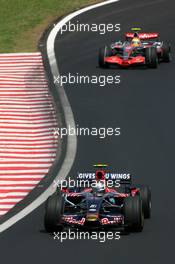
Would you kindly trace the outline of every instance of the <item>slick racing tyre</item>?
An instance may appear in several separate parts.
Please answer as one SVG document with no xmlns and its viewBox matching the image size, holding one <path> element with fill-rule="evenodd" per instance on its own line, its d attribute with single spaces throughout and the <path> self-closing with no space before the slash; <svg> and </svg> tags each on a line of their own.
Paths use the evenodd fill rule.
<svg viewBox="0 0 175 264">
<path fill-rule="evenodd" d="M 144 222 L 144 217 L 142 208 L 142 204 L 140 196 L 135 196 L 133 197 L 129 196 L 124 199 L 123 209 L 124 217 L 124 222 L 126 226 L 125 229 L 130 232 L 140 232 L 143 230 Z"/>
<path fill-rule="evenodd" d="M 167 62 L 167 63 L 171 61 L 171 48 L 169 43 L 163 43 L 162 50 L 163 50 L 162 57 L 163 62 Z"/>
<path fill-rule="evenodd" d="M 152 47 L 148 47 L 150 48 L 146 48 L 145 53 L 145 57 L 146 65 L 150 68 L 157 68 L 158 66 L 158 58 L 156 48 Z"/>
<path fill-rule="evenodd" d="M 140 187 L 139 191 L 141 200 L 142 200 L 142 206 L 144 215 L 144 219 L 145 218 L 149 219 L 151 216 L 151 191 L 149 187 L 147 186 L 142 186 L 144 187 Z"/>
<path fill-rule="evenodd" d="M 46 202 L 45 214 L 44 219 L 44 226 L 46 231 L 49 232 L 59 231 L 62 230 L 63 226 L 60 224 L 61 220 L 62 210 L 62 197 L 60 193 L 55 193 L 49 197 Z"/>
<path fill-rule="evenodd" d="M 112 51 L 109 47 L 105 46 L 105 47 L 100 48 L 99 53 L 99 57 L 98 61 L 99 63 L 99 67 L 104 68 L 106 68 L 108 66 L 105 62 L 105 58 L 113 55 L 112 52 Z"/>
</svg>

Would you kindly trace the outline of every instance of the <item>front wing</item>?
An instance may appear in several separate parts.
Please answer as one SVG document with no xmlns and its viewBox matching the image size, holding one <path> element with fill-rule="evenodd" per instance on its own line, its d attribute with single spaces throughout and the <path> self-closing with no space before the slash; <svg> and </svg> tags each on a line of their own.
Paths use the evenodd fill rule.
<svg viewBox="0 0 175 264">
<path fill-rule="evenodd" d="M 115 64 L 126 67 L 132 65 L 138 65 L 143 64 L 144 66 L 145 62 L 145 57 L 141 56 L 137 56 L 132 58 L 127 59 L 123 59 L 115 55 L 116 56 L 106 57 L 104 60 L 105 63 L 110 64 Z"/>
<path fill-rule="evenodd" d="M 99 217 L 95 214 L 90 214 L 86 216 L 70 215 L 64 215 L 62 218 L 62 223 L 66 225 L 75 226 L 88 226 L 86 227 L 94 226 L 98 227 L 113 226 L 117 227 L 118 226 L 123 226 L 124 220 L 124 219 L 123 215 L 118 215 L 114 216 L 104 215 Z"/>
</svg>

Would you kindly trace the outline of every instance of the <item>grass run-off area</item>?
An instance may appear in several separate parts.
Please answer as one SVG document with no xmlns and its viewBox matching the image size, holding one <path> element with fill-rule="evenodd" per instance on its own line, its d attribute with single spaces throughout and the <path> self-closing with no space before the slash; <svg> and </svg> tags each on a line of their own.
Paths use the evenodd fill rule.
<svg viewBox="0 0 175 264">
<path fill-rule="evenodd" d="M 37 50 L 37 43 L 42 33 L 49 24 L 56 19 L 78 8 L 83 7 L 90 4 L 100 2 L 99 0 L 0 0 L 0 53 L 7 52 L 28 52 Z"/>
</svg>

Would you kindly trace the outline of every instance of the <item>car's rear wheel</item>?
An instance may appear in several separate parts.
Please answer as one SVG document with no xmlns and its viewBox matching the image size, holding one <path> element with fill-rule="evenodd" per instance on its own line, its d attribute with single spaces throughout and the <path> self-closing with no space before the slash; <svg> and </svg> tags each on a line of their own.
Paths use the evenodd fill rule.
<svg viewBox="0 0 175 264">
<path fill-rule="evenodd" d="M 162 58 L 163 62 L 167 62 L 167 63 L 171 61 L 171 48 L 169 43 L 164 43 L 162 47 L 163 53 L 162 54 Z"/>
<path fill-rule="evenodd" d="M 62 230 L 63 226 L 61 224 L 62 206 L 62 198 L 61 193 L 55 193 L 47 199 L 46 204 L 44 220 L 44 226 L 46 231 L 49 232 L 59 231 Z"/>
<path fill-rule="evenodd" d="M 133 232 L 140 232 L 143 230 L 144 222 L 144 217 L 142 208 L 142 204 L 141 199 L 139 195 L 137 195 L 133 197 L 126 197 L 124 200 L 123 208 L 124 218 L 125 227 L 126 231 Z"/>
<path fill-rule="evenodd" d="M 142 186 L 144 187 L 140 187 L 139 191 L 142 202 L 142 206 L 144 215 L 145 218 L 149 219 L 151 216 L 151 191 L 149 187 L 147 186 Z"/>
<path fill-rule="evenodd" d="M 100 47 L 99 53 L 99 57 L 98 61 L 99 63 L 99 67 L 104 68 L 105 68 L 109 65 L 105 62 L 105 58 L 113 55 L 112 51 L 110 47 L 105 46 L 101 48 Z"/>
<path fill-rule="evenodd" d="M 158 59 L 157 52 L 156 48 L 152 47 L 148 47 L 150 48 L 146 48 L 145 52 L 145 56 L 146 64 L 149 68 L 157 68 L 158 66 Z"/>
</svg>

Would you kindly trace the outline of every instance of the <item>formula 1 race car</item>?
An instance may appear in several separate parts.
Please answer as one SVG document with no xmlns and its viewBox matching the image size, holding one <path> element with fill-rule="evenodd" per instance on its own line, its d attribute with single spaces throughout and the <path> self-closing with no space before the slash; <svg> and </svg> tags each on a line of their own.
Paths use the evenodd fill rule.
<svg viewBox="0 0 175 264">
<path fill-rule="evenodd" d="M 107 46 L 100 48 L 99 53 L 99 66 L 103 68 L 107 67 L 110 65 L 118 65 L 124 67 L 128 67 L 131 65 L 143 65 L 149 68 L 157 68 L 159 62 L 171 62 L 171 48 L 169 42 L 164 42 L 159 40 L 159 33 L 145 33 L 131 32 L 127 32 L 125 35 L 125 41 L 119 41 L 115 43 L 112 43 L 109 47 Z M 141 29 L 138 28 L 136 29 L 132 29 L 133 31 Z"/>
<path fill-rule="evenodd" d="M 95 172 L 89 173 L 78 173 L 76 181 L 80 185 L 69 188 L 63 188 L 61 189 L 58 187 L 56 192 L 47 199 L 44 220 L 44 225 L 47 232 L 61 231 L 65 226 L 75 227 L 81 227 L 89 229 L 95 228 L 100 229 L 119 228 L 128 232 L 141 232 L 144 225 L 144 218 L 150 218 L 151 214 L 151 192 L 149 186 L 136 187 L 131 184 L 131 174 L 123 174 L 107 172 L 98 164 L 98 168 Z"/>
</svg>

